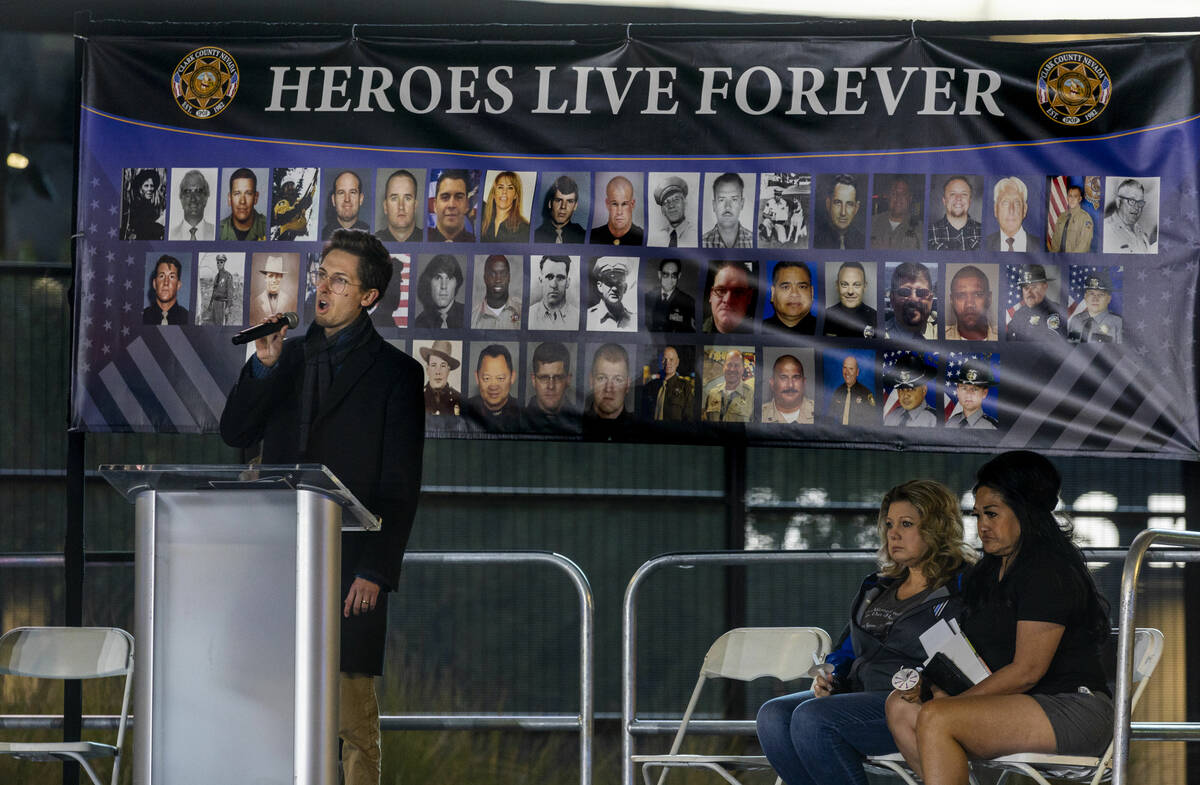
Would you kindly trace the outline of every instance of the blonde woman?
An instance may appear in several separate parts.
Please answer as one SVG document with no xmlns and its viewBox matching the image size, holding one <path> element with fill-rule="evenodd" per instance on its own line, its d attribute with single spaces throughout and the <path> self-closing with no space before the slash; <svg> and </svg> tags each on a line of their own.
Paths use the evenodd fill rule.
<svg viewBox="0 0 1200 785">
<path fill-rule="evenodd" d="M 485 203 L 481 242 L 529 242 L 530 222 L 522 213 L 523 196 L 520 177 L 512 171 L 503 171 L 496 175 Z"/>
<path fill-rule="evenodd" d="M 921 664 L 926 656 L 918 636 L 938 620 L 955 616 L 960 605 L 959 580 L 975 554 L 964 545 L 960 502 L 943 484 L 927 480 L 914 480 L 890 489 L 882 500 L 878 520 L 880 570 L 866 577 L 851 607 L 850 621 L 835 650 L 825 660 L 835 668 L 830 676 L 818 675 L 811 690 L 770 700 L 758 711 L 757 732 L 765 755 L 787 785 L 868 785 L 861 763 L 865 756 L 894 753 L 898 750 L 886 725 L 885 706 L 893 676 L 899 668 Z"/>
</svg>

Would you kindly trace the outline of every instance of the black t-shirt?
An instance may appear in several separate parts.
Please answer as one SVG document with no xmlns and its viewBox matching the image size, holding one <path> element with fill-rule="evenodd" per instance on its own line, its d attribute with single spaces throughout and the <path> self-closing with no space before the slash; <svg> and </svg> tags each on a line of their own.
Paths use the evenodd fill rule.
<svg viewBox="0 0 1200 785">
<path fill-rule="evenodd" d="M 1042 678 L 1029 692 L 1043 694 L 1074 692 L 1082 685 L 1094 691 L 1110 695 L 1100 658 L 1100 645 L 1094 639 L 1088 625 L 1088 588 L 1083 581 L 1069 566 L 1050 554 L 1021 551 L 1003 579 L 982 604 L 969 607 L 961 624 L 962 630 L 993 672 L 1011 663 L 1014 655 L 1017 621 L 1041 621 L 1065 626 L 1064 634 L 1048 669 Z M 968 586 L 974 580 L 992 580 L 977 567 L 967 577 Z"/>
</svg>

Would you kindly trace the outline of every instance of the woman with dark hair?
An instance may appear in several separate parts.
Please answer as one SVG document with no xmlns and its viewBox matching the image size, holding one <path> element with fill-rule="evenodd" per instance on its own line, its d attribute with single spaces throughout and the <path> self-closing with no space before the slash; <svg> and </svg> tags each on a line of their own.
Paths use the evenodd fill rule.
<svg viewBox="0 0 1200 785">
<path fill-rule="evenodd" d="M 164 225 L 160 221 L 164 210 L 159 196 L 163 180 L 158 169 L 149 168 L 141 170 L 132 177 L 127 195 L 128 212 L 126 218 L 126 224 L 122 239 L 127 240 L 162 240 L 164 236 Z"/>
<path fill-rule="evenodd" d="M 958 578 L 975 555 L 964 545 L 960 505 L 954 495 L 941 483 L 917 479 L 892 488 L 881 501 L 877 525 L 881 546 L 878 552 L 879 571 L 866 577 L 851 607 L 850 621 L 835 651 L 825 659 L 833 672 L 823 671 L 815 677 L 812 690 L 770 700 L 758 710 L 757 731 L 765 755 L 786 785 L 868 785 L 861 763 L 865 756 L 887 754 L 897 751 L 885 720 L 884 707 L 896 670 L 923 662 L 926 657 L 918 636 L 939 619 L 952 617 L 959 607 Z"/>
<path fill-rule="evenodd" d="M 965 785 L 968 781 L 968 757 L 989 758 L 1023 751 L 1093 756 L 1101 755 L 1112 739 L 1113 707 L 1100 658 L 1100 648 L 1110 631 L 1106 605 L 1088 572 L 1081 553 L 1071 540 L 1071 527 L 1054 516 L 1061 482 L 1058 471 L 1045 457 L 1026 451 L 1003 453 L 978 469 L 974 504 L 984 555 L 964 581 L 962 630 L 989 667 L 992 674 L 954 698 L 935 691 L 933 699 L 921 704 L 917 689 L 892 693 L 887 702 L 888 724 L 905 759 L 928 785 Z"/>
<path fill-rule="evenodd" d="M 522 213 L 523 196 L 520 177 L 511 171 L 504 171 L 497 174 L 485 202 L 481 241 L 486 242 L 528 242 L 530 234 L 530 222 Z"/>
</svg>

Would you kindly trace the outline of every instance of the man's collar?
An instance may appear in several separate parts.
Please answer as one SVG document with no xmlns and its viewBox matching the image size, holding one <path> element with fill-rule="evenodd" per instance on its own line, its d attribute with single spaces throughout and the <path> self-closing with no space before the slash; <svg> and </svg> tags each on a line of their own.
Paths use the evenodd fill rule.
<svg viewBox="0 0 1200 785">
<path fill-rule="evenodd" d="M 605 311 L 600 320 L 601 323 L 610 319 L 615 322 L 620 323 L 622 319 L 627 318 L 629 313 L 622 304 L 617 304 L 620 309 L 619 314 L 614 314 L 612 308 L 607 301 L 603 301 L 605 307 Z"/>
</svg>

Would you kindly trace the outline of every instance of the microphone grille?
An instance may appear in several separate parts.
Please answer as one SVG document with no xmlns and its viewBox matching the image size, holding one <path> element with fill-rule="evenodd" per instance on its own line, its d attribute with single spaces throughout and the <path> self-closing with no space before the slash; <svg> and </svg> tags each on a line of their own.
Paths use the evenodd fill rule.
<svg viewBox="0 0 1200 785">
<path fill-rule="evenodd" d="M 288 312 L 283 315 L 283 317 L 286 322 L 289 329 L 295 329 L 299 323 L 299 318 L 296 312 Z"/>
</svg>

